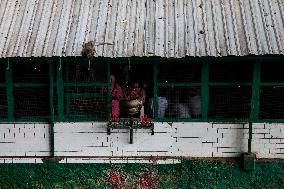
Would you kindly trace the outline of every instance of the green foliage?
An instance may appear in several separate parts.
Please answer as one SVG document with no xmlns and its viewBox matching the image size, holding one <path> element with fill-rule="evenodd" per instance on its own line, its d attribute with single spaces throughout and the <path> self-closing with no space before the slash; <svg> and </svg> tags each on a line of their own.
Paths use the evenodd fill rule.
<svg viewBox="0 0 284 189">
<path fill-rule="evenodd" d="M 64 188 L 110 188 L 113 186 L 110 181 L 110 173 L 113 171 L 126 177 L 125 182 L 122 184 L 124 188 L 139 188 L 141 183 L 141 179 L 146 172 L 150 174 L 144 178 L 155 180 L 154 184 L 151 188 L 173 189 L 178 188 L 229 188 L 284 188 L 284 162 L 258 162 L 256 165 L 256 170 L 252 172 L 246 172 L 240 169 L 239 165 L 235 163 L 203 162 L 195 161 L 185 161 L 180 164 L 170 164 L 166 165 L 160 164 L 156 165 L 150 164 L 57 164 L 53 163 L 45 164 L 0 164 L 0 188 Z"/>
</svg>

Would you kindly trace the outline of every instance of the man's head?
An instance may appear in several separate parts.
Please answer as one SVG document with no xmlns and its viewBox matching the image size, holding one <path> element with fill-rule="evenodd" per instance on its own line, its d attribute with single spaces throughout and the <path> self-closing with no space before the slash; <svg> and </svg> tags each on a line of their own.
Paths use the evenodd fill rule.
<svg viewBox="0 0 284 189">
<path fill-rule="evenodd" d="M 110 77 L 110 83 L 113 84 L 115 83 L 115 77 L 112 73 Z"/>
</svg>

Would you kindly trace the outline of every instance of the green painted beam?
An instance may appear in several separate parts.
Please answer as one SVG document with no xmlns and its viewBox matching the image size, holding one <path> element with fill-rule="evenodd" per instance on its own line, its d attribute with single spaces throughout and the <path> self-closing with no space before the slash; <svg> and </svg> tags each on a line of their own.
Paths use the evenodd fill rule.
<svg viewBox="0 0 284 189">
<path fill-rule="evenodd" d="M 111 104 L 110 99 L 111 101 L 110 92 L 110 62 L 107 62 L 107 112 L 106 110 L 107 114 L 107 120 L 108 122 L 111 118 L 110 116 L 111 110 Z M 107 125 L 107 133 L 109 136 L 110 132 L 110 127 L 108 123 Z"/>
<path fill-rule="evenodd" d="M 58 102 L 58 106 L 57 119 L 60 123 L 61 122 L 64 120 L 64 88 L 62 75 L 62 71 L 63 69 L 61 59 L 59 59 L 59 61 L 57 65 L 57 92 Z"/>
<path fill-rule="evenodd" d="M 252 150 L 252 143 L 251 145 L 252 139 L 252 122 L 249 122 L 249 131 L 248 146 L 248 153 L 251 154 Z"/>
<path fill-rule="evenodd" d="M 157 86 L 160 87 L 200 87 L 201 85 L 201 83 L 157 83 Z"/>
<path fill-rule="evenodd" d="M 64 87 L 107 87 L 107 83 L 91 82 L 67 82 L 69 83 L 64 83 Z"/>
<path fill-rule="evenodd" d="M 15 83 L 14 82 L 13 87 L 23 87 L 21 88 L 25 87 L 29 88 L 30 87 L 45 87 L 50 86 L 46 83 L 47 84 L 41 83 Z"/>
<path fill-rule="evenodd" d="M 49 118 L 37 117 L 27 117 L 25 118 L 16 118 L 12 121 L 10 122 L 46 122 L 46 123 L 50 122 L 50 118 L 48 117 Z"/>
<path fill-rule="evenodd" d="M 153 96 L 154 112 L 154 119 L 155 119 L 159 120 L 158 115 L 158 68 L 160 61 L 158 58 L 154 61 L 153 65 L 154 69 L 153 67 L 153 81 L 154 79 L 153 84 L 154 84 L 153 87 Z"/>
<path fill-rule="evenodd" d="M 239 82 L 241 83 L 235 82 L 209 82 L 208 85 L 211 86 L 222 86 L 220 87 L 224 86 L 228 87 L 233 86 L 233 87 L 236 86 L 252 86 L 252 83 L 248 82 Z"/>
<path fill-rule="evenodd" d="M 105 94 L 99 93 L 67 93 L 65 94 L 67 98 L 102 98 L 104 95 Z"/>
<path fill-rule="evenodd" d="M 10 121 L 14 121 L 14 102 L 13 91 L 13 87 L 12 70 L 12 65 L 9 61 L 9 58 L 7 61 L 6 78 L 6 84 L 7 88 L 6 92 L 8 104 L 8 120 Z"/>
<path fill-rule="evenodd" d="M 105 118 L 100 117 L 92 115 L 68 115 L 70 116 L 65 116 L 64 121 L 69 122 L 88 122 L 93 121 L 100 122 L 104 122 L 106 121 Z"/>
<path fill-rule="evenodd" d="M 109 121 L 110 117 L 109 118 L 111 110 L 109 109 L 111 108 L 110 105 L 110 64 L 111 63 L 107 62 L 107 73 L 108 71 L 107 78 L 107 113 L 108 119 Z"/>
<path fill-rule="evenodd" d="M 255 62 L 254 65 L 253 78 L 252 93 L 251 106 L 251 110 L 250 119 L 253 123 L 254 122 L 258 121 L 259 117 L 258 118 L 259 113 L 260 99 L 260 89 L 261 65 L 259 62 Z"/>
<path fill-rule="evenodd" d="M 201 89 L 201 111 L 202 119 L 203 121 L 207 121 L 208 115 L 209 99 L 209 84 L 208 86 L 209 80 L 209 66 L 208 62 L 204 62 L 202 68 L 202 75 L 201 82 L 202 82 Z"/>
<path fill-rule="evenodd" d="M 202 122 L 202 119 L 200 118 L 159 118 L 158 121 L 161 122 Z"/>
<path fill-rule="evenodd" d="M 276 86 L 284 86 L 284 82 L 263 82 L 258 84 L 261 86 L 273 87 Z"/>
<path fill-rule="evenodd" d="M 53 78 L 53 63 L 51 60 L 49 63 L 49 71 L 50 87 L 50 131 L 49 129 L 50 133 L 50 151 L 52 158 L 54 155 L 54 150 L 55 146 L 54 141 L 54 107 L 53 102 L 54 98 L 53 100 L 54 93 Z"/>
</svg>

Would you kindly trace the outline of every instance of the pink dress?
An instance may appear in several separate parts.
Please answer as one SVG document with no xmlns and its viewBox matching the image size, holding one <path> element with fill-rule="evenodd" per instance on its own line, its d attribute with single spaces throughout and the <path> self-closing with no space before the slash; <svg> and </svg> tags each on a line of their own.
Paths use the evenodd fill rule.
<svg viewBox="0 0 284 189">
<path fill-rule="evenodd" d="M 113 88 L 112 87 L 110 92 L 111 100 L 111 116 L 114 120 L 115 122 L 119 116 L 120 111 L 119 106 L 119 101 L 122 99 L 123 95 L 121 87 L 119 85 L 115 84 Z"/>
</svg>

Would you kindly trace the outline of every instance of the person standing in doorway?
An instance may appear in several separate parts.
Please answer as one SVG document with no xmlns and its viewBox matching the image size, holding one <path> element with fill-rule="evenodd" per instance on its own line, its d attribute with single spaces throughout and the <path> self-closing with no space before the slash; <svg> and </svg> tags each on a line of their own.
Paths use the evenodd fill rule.
<svg viewBox="0 0 284 189">
<path fill-rule="evenodd" d="M 120 113 L 119 104 L 120 101 L 123 97 L 123 93 L 121 88 L 116 82 L 115 76 L 112 74 L 110 77 L 110 91 L 111 109 L 111 119 L 112 117 L 113 121 L 117 121 L 118 118 Z"/>
</svg>

